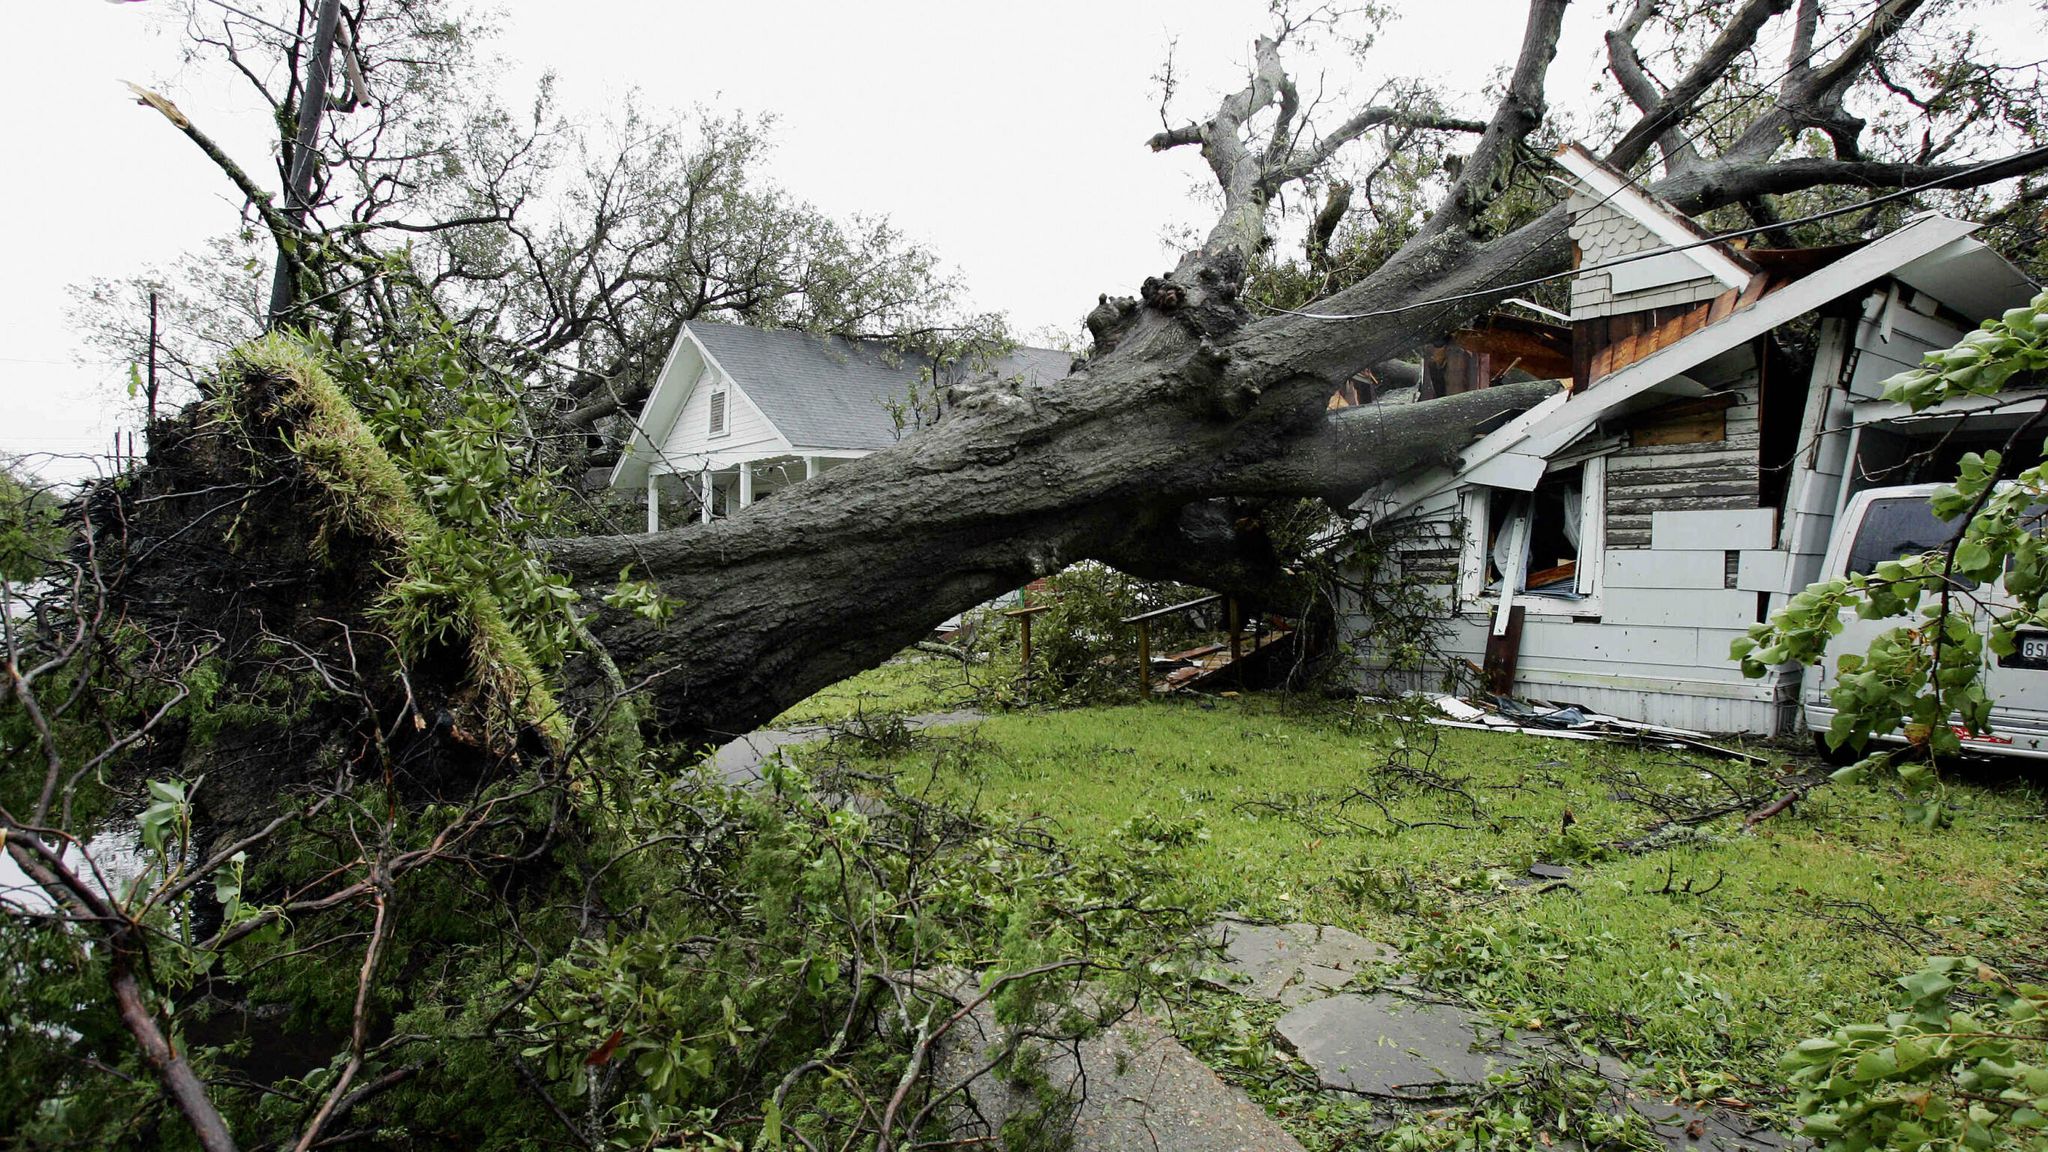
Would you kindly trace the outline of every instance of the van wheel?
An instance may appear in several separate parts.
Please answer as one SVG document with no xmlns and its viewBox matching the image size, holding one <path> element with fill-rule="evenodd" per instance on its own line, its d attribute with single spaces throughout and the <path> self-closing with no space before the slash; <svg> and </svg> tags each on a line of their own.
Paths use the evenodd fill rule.
<svg viewBox="0 0 2048 1152">
<path fill-rule="evenodd" d="M 1825 732 L 1812 732 L 1811 736 L 1817 755 L 1827 762 L 1837 767 L 1847 767 L 1862 759 L 1863 753 L 1858 751 L 1851 745 L 1845 744 L 1839 748 L 1830 747 Z"/>
</svg>

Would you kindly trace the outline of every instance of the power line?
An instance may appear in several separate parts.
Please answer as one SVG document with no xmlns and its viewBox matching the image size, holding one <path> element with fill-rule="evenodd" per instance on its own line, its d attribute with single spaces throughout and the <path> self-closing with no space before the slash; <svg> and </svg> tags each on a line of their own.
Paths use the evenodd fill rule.
<svg viewBox="0 0 2048 1152">
<path fill-rule="evenodd" d="M 1355 314 L 1321 314 L 1271 306 L 1269 310 L 1308 319 L 1346 321 L 1383 317 L 1434 306 L 1499 295 L 1594 271 L 1603 270 L 1632 262 L 1777 230 L 1812 223 L 1842 215 L 1864 212 L 1875 206 L 1958 181 L 1993 167 L 2048 154 L 2048 145 L 2041 145 L 2011 156 L 1988 161 L 1952 174 L 1852 204 L 1824 210 L 1793 219 L 1715 234 L 1687 244 L 1664 246 L 1577 268 L 1511 283 Z"/>
<path fill-rule="evenodd" d="M 1868 207 L 1933 186 L 1935 182 L 1846 208 L 1728 233 L 1691 244 L 1650 250 L 1607 262 L 1508 284 L 1503 288 L 1474 291 L 1373 312 L 1343 316 L 1315 314 L 1263 304 L 1268 310 L 1314 319 L 1362 319 L 1401 313 L 1442 303 L 1450 303 L 1486 296 L 1498 291 L 1513 291 L 1533 287 L 1577 274 L 1730 239 L 1791 227 Z M 1854 31 L 1883 8 L 1886 0 L 1878 0 L 1864 16 L 1848 22 L 1825 40 L 1817 42 L 1765 83 L 1752 86 L 1757 93 L 1766 95 L 1791 74 Z M 1737 112 L 1741 105 L 1734 103 L 1684 136 L 1676 148 L 1689 148 Z M 1634 190 L 1655 199 L 1655 193 L 1626 172 L 1618 172 L 1621 184 L 1595 202 L 1589 210 L 1602 207 L 1626 190 Z M 1527 261 L 1537 249 L 1533 245 L 1530 251 L 1512 262 L 1509 271 Z M 1560 227 L 1560 233 L 1569 228 L 1568 218 Z M 1755 52 L 1758 45 L 1752 44 L 1748 51 Z"/>
</svg>

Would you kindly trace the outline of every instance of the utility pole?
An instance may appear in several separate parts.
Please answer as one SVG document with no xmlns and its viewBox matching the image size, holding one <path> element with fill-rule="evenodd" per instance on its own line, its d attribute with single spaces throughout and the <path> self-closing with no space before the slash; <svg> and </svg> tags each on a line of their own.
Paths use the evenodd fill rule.
<svg viewBox="0 0 2048 1152">
<path fill-rule="evenodd" d="M 296 225 L 303 225 L 308 211 L 321 121 L 326 109 L 330 75 L 330 60 L 335 40 L 340 0 L 320 0 L 310 55 L 305 68 L 297 112 L 296 131 L 286 183 L 284 201 L 285 215 Z M 274 274 L 269 311 L 269 326 L 275 328 L 294 304 L 298 289 L 293 264 L 281 246 Z"/>
<path fill-rule="evenodd" d="M 158 292 L 152 288 L 149 294 L 149 333 L 147 355 L 147 374 L 145 383 L 146 407 L 145 431 L 152 429 L 156 421 L 159 384 L 158 377 L 159 307 Z"/>
</svg>

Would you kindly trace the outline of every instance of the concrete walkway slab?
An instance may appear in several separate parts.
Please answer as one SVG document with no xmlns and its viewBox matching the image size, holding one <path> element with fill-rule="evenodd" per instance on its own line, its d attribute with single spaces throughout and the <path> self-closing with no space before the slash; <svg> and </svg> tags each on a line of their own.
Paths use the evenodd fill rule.
<svg viewBox="0 0 2048 1152">
<path fill-rule="evenodd" d="M 1019 1117 L 1055 1148 L 1067 1137 L 1074 1152 L 1303 1152 L 1302 1146 L 1247 1095 L 1222 1080 L 1155 1021 L 1137 1012 L 1077 1043 L 1031 1041 L 1030 1060 L 1052 1101 L 1030 1084 L 1009 1081 L 993 1071 L 977 1075 L 1002 1053 L 1004 1034 L 986 1005 L 962 1019 L 937 1047 L 932 1080 L 938 1094 L 966 1082 L 945 1111 L 955 1140 L 988 1140 L 1000 1147 L 1006 1123 Z"/>
<path fill-rule="evenodd" d="M 1492 1074 L 1518 1064 L 1523 1056 L 1502 1046 L 1475 1014 L 1453 1006 L 1420 1001 L 1393 993 L 1345 994 L 1307 1002 L 1281 1018 L 1275 1028 L 1291 1050 L 1315 1071 L 1324 1087 L 1390 1099 L 1423 1100 L 1469 1095 Z"/>
<path fill-rule="evenodd" d="M 1582 1059 L 1542 1036 L 1527 1035 L 1508 1042 L 1480 1016 L 1454 1006 L 1412 1000 L 1391 992 L 1366 995 L 1348 993 L 1304 1003 L 1277 1023 L 1278 1034 L 1317 1075 L 1324 1087 L 1391 1100 L 1422 1102 L 1469 1096 L 1490 1076 L 1529 1062 L 1557 1060 L 1578 1064 Z M 1657 1139 L 1674 1152 L 1773 1152 L 1800 1145 L 1753 1121 L 1741 1111 L 1668 1101 L 1632 1082 L 1631 1072 L 1617 1061 L 1602 1056 L 1590 1067 L 1604 1082 L 1604 1105 L 1617 1115 L 1633 1112 L 1647 1122 Z"/>
<path fill-rule="evenodd" d="M 826 725 L 804 725 L 785 729 L 761 729 L 732 740 L 716 749 L 712 758 L 713 770 L 728 784 L 750 787 L 764 779 L 760 767 L 783 748 L 806 745 L 830 738 L 834 730 Z M 987 718 L 986 714 L 969 710 L 907 716 L 902 718 L 903 725 L 913 732 L 976 722 Z"/>
<path fill-rule="evenodd" d="M 1342 992 L 1361 973 L 1399 961 L 1400 953 L 1396 949 L 1338 927 L 1301 923 L 1272 925 L 1225 919 L 1211 926 L 1206 935 L 1210 943 L 1222 950 L 1219 965 L 1228 978 L 1209 982 L 1252 998 L 1276 1001 L 1289 1007 Z"/>
</svg>

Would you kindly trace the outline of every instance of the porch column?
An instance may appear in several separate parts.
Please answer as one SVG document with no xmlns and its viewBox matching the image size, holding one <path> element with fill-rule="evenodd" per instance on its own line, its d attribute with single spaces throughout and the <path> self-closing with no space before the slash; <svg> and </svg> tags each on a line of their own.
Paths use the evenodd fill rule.
<svg viewBox="0 0 2048 1152">
<path fill-rule="evenodd" d="M 805 468 L 805 480 L 814 479 L 819 473 L 819 458 L 815 456 L 805 456 L 804 460 Z"/>
<path fill-rule="evenodd" d="M 738 505 L 742 510 L 752 504 L 754 492 L 754 482 L 753 463 L 749 461 L 742 461 L 739 466 L 738 491 Z"/>
<path fill-rule="evenodd" d="M 646 499 L 647 519 L 647 532 L 652 533 L 660 532 L 658 474 L 650 469 L 647 480 L 647 495 Z"/>
<path fill-rule="evenodd" d="M 713 519 L 713 502 L 715 494 L 713 475 L 708 467 L 700 471 L 700 521 L 708 524 Z"/>
</svg>

